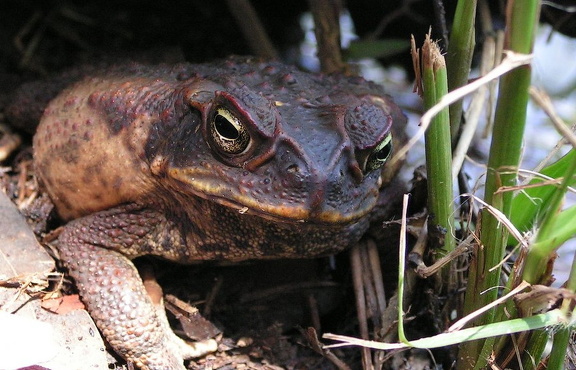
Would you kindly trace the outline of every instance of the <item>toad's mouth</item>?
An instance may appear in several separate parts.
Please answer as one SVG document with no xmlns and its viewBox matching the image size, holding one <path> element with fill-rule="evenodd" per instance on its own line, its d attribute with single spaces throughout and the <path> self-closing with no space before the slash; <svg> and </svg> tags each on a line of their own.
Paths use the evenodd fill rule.
<svg viewBox="0 0 576 370">
<path fill-rule="evenodd" d="M 348 225 L 356 222 L 369 213 L 369 210 L 347 214 L 343 214 L 339 212 L 333 211 L 314 212 L 303 206 L 299 207 L 293 206 L 264 204 L 252 201 L 249 197 L 239 201 L 212 195 L 202 194 L 203 198 L 219 204 L 232 210 L 236 210 L 239 214 L 256 216 L 273 222 L 290 223 L 312 223 L 325 226 Z"/>
<path fill-rule="evenodd" d="M 316 194 L 310 194 L 297 202 L 283 201 L 273 197 L 264 197 L 260 199 L 250 193 L 243 193 L 236 191 L 225 183 L 214 183 L 210 181 L 200 181 L 196 178 L 191 178 L 183 171 L 175 171 L 171 173 L 172 177 L 177 180 L 177 187 L 185 194 L 191 194 L 202 199 L 216 203 L 230 210 L 234 210 L 243 215 L 257 216 L 273 222 L 288 223 L 312 223 L 329 227 L 340 225 L 345 226 L 356 222 L 368 215 L 376 203 L 378 196 L 378 188 L 364 194 L 353 202 L 342 204 L 340 208 L 327 206 L 327 202 Z"/>
</svg>

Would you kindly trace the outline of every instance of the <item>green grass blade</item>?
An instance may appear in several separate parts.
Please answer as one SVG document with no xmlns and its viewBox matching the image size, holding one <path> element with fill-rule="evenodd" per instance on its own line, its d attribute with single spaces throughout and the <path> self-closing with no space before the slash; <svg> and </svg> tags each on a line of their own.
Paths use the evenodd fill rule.
<svg viewBox="0 0 576 370">
<path fill-rule="evenodd" d="M 545 313 L 532 316 L 526 318 L 514 319 L 456 331 L 443 333 L 430 337 L 410 341 L 409 344 L 405 343 L 385 343 L 332 334 L 324 334 L 323 338 L 345 342 L 343 343 L 327 346 L 327 348 L 339 347 L 346 345 L 358 345 L 381 350 L 390 350 L 414 347 L 415 348 L 438 348 L 458 344 L 467 341 L 467 342 L 532 330 L 555 327 L 564 328 L 572 328 L 575 323 L 567 318 L 559 308 Z"/>
<path fill-rule="evenodd" d="M 551 184 L 536 187 L 532 187 L 525 189 L 517 194 L 512 201 L 510 220 L 519 230 L 524 232 L 530 230 L 549 209 L 550 202 L 549 201 L 557 187 Z M 576 158 L 576 150 L 573 149 L 557 161 L 543 169 L 540 173 L 548 177 L 556 179 L 565 176 L 568 167 Z M 535 178 L 528 184 L 533 185 L 540 184 L 544 180 L 540 178 Z M 576 177 L 574 177 L 568 182 L 568 186 L 574 186 L 576 183 Z M 514 240 L 509 240 L 509 244 L 514 244 Z"/>
<path fill-rule="evenodd" d="M 576 205 L 560 212 L 568 185 L 573 182 L 574 175 L 576 171 L 576 158 L 573 158 L 569 166 L 564 174 L 564 179 L 561 185 L 554 192 L 550 197 L 549 204 L 550 211 L 546 213 L 541 225 L 536 235 L 535 241 L 530 247 L 530 249 L 526 257 L 526 261 L 522 277 L 528 282 L 534 284 L 539 283 L 546 270 L 546 266 L 554 251 L 563 243 L 576 234 Z"/>
</svg>

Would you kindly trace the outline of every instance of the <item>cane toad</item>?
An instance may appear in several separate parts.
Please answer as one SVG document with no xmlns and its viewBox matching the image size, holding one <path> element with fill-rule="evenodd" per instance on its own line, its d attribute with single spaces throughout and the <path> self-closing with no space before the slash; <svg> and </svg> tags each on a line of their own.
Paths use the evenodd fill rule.
<svg viewBox="0 0 576 370">
<path fill-rule="evenodd" d="M 358 241 L 368 227 L 380 193 L 382 167 L 391 154 L 393 124 L 403 126 L 406 117 L 378 85 L 356 78 L 305 73 L 283 64 L 237 58 L 213 64 L 164 66 L 132 65 L 95 72 L 64 90 L 47 105 L 34 139 L 34 153 L 37 176 L 54 203 L 61 218 L 68 222 L 59 238 L 59 254 L 75 281 L 83 300 L 108 342 L 117 352 L 143 369 L 183 368 L 182 360 L 212 348 L 185 345 L 169 329 L 162 310 L 151 303 L 131 259 L 148 253 L 181 263 L 203 260 L 232 260 L 313 257 L 337 252 Z"/>
</svg>

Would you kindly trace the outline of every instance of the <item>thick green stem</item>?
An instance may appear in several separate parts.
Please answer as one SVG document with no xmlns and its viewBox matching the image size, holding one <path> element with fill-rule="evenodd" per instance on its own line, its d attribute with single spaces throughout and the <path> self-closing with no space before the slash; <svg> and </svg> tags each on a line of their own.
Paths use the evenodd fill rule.
<svg viewBox="0 0 576 370">
<path fill-rule="evenodd" d="M 489 157 L 484 200 L 501 211 L 505 216 L 509 215 L 513 192 L 496 193 L 501 186 L 512 186 L 516 184 L 517 171 L 520 160 L 522 142 L 526 117 L 526 109 L 529 96 L 528 89 L 530 85 L 530 67 L 520 67 L 501 78 Z M 495 268 L 504 256 L 507 235 L 501 223 L 487 211 L 483 209 L 480 239 L 481 245 L 477 248 L 471 271 L 465 301 L 464 313 L 467 314 L 495 300 L 497 296 L 500 276 L 500 268 Z M 531 52 L 539 11 L 539 0 L 510 0 L 507 9 L 507 20 L 506 49 L 527 54 Z M 487 359 L 486 352 L 493 345 L 484 341 L 462 344 L 459 356 L 475 360 L 474 367 L 479 368 L 485 367 Z M 478 323 L 483 324 L 493 322 L 494 317 L 500 316 L 495 310 L 490 310 Z M 463 364 L 458 366 L 459 369 L 471 368 Z"/>
<path fill-rule="evenodd" d="M 565 354 L 567 353 L 570 337 L 572 332 L 572 328 L 562 328 L 555 333 L 554 336 L 552 348 L 550 352 L 549 360 L 547 370 L 559 370 L 564 369 Z M 566 285 L 566 288 L 572 291 L 576 291 L 576 251 L 572 260 L 571 272 Z M 567 316 L 571 309 L 572 299 L 565 299 L 562 305 L 562 309 Z"/>
<path fill-rule="evenodd" d="M 547 366 L 547 370 L 560 370 L 565 369 L 564 365 L 566 357 L 565 356 L 567 350 L 570 337 L 572 330 L 569 328 L 563 328 L 555 332 L 553 342 L 552 349 Z"/>
<path fill-rule="evenodd" d="M 457 5 L 448 49 L 446 58 L 448 73 L 448 86 L 450 91 L 465 85 L 468 81 L 471 63 L 475 42 L 475 21 L 477 0 L 459 0 Z M 450 106 L 450 122 L 452 143 L 453 145 L 459 131 L 460 123 L 462 112 L 462 101 L 458 101 Z"/>
<path fill-rule="evenodd" d="M 445 230 L 443 249 L 439 253 L 439 258 L 455 248 L 455 240 L 453 235 L 454 219 L 452 206 L 453 202 L 453 190 L 451 173 L 452 155 L 450 141 L 450 126 L 448 110 L 444 109 L 433 119 L 425 134 L 426 163 L 428 182 L 428 205 L 431 216 L 431 225 Z M 425 108 L 429 109 L 439 101 L 448 92 L 446 70 L 444 59 L 438 47 L 427 37 L 422 49 L 424 96 Z"/>
<path fill-rule="evenodd" d="M 522 141 L 526 116 L 526 108 L 528 100 L 528 89 L 530 85 L 530 67 L 520 67 L 502 78 L 500 84 L 499 99 L 496 111 L 488 168 L 484 200 L 489 204 L 499 209 L 505 216 L 509 214 L 513 192 L 495 193 L 501 186 L 512 186 L 516 184 L 517 171 L 521 153 Z M 481 241 L 484 252 L 481 256 L 485 260 L 479 261 L 482 265 L 482 281 L 475 291 L 479 293 L 498 285 L 500 269 L 489 271 L 500 262 L 504 254 L 505 244 L 507 236 L 503 227 L 498 220 L 487 211 L 483 209 L 482 216 Z M 479 297 L 474 298 L 476 307 L 480 307 L 494 300 L 498 292 L 495 288 Z"/>
<path fill-rule="evenodd" d="M 504 76 L 501 80 L 492 141 L 489 160 L 485 192 L 485 201 L 508 215 L 512 193 L 495 193 L 502 186 L 510 186 L 515 185 L 517 168 L 519 163 L 528 97 L 528 88 L 530 84 L 530 68 L 522 67 Z M 468 314 L 479 308 L 497 299 L 500 274 L 500 268 L 489 271 L 500 262 L 504 255 L 505 245 L 507 234 L 504 230 L 502 224 L 485 209 L 482 213 L 481 236 L 481 245 L 476 249 L 475 265 L 471 272 L 475 274 L 469 276 L 468 287 L 465 302 L 464 313 Z M 462 345 L 461 350 L 478 354 L 477 361 L 477 369 L 485 366 L 486 357 L 480 353 L 482 348 L 486 348 L 482 340 Z M 494 321 L 496 310 L 490 310 L 478 324 L 486 324 Z M 513 96 L 516 97 L 515 101 L 507 98 Z"/>
</svg>

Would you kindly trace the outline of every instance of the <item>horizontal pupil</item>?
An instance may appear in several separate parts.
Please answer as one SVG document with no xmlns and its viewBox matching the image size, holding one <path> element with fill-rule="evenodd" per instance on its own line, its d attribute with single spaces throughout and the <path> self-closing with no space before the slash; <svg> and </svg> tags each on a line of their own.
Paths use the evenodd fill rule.
<svg viewBox="0 0 576 370">
<path fill-rule="evenodd" d="M 239 138 L 239 132 L 234 125 L 229 122 L 229 120 L 221 115 L 217 115 L 215 118 L 215 128 L 219 135 L 220 135 L 225 139 L 231 140 L 235 140 Z"/>
<path fill-rule="evenodd" d="M 384 147 L 376 153 L 376 159 L 381 160 L 386 160 L 390 153 L 390 145 L 387 145 Z"/>
</svg>

